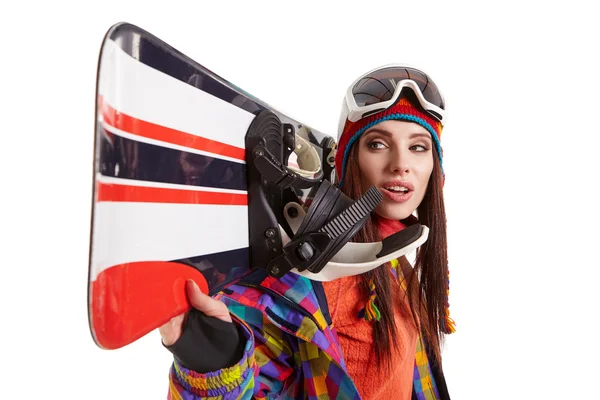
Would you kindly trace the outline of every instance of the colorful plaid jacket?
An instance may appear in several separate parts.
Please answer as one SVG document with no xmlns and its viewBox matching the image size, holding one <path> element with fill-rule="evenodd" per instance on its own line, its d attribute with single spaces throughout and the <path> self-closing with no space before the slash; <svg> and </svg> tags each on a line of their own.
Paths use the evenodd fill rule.
<svg viewBox="0 0 600 400">
<path fill-rule="evenodd" d="M 237 364 L 229 368 L 204 374 L 186 369 L 174 359 L 170 372 L 168 400 L 221 399 L 239 400 L 244 399 L 362 399 L 347 371 L 335 331 L 330 328 L 331 321 L 323 288 L 321 283 L 290 273 L 279 279 L 269 277 L 264 270 L 256 270 L 215 296 L 228 306 L 234 322 L 241 325 L 246 344 L 243 357 Z M 419 338 L 415 356 L 413 399 L 424 400 L 436 399 L 445 400 L 449 398 L 442 372 L 429 359 L 423 341 Z"/>
</svg>

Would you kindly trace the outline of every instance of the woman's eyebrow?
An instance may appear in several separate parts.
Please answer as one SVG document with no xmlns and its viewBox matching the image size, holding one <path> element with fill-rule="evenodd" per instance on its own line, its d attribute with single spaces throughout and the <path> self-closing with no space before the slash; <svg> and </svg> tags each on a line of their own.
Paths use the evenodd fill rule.
<svg viewBox="0 0 600 400">
<path fill-rule="evenodd" d="M 382 134 L 386 136 L 392 136 L 392 133 L 386 130 L 379 128 L 373 128 L 369 130 L 364 134 L 367 135 L 373 133 L 378 133 Z"/>
<path fill-rule="evenodd" d="M 410 139 L 417 138 L 421 137 L 424 138 L 431 140 L 431 135 L 428 133 L 414 133 L 410 135 Z"/>
</svg>

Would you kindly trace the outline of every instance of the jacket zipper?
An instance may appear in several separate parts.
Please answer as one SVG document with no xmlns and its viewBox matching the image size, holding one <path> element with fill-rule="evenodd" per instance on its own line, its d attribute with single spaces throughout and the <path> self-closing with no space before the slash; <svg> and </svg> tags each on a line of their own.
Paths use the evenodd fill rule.
<svg viewBox="0 0 600 400">
<path fill-rule="evenodd" d="M 277 298 L 282 300 L 286 305 L 299 312 L 313 321 L 319 330 L 321 330 L 317 321 L 315 317 L 307 311 L 286 297 L 270 289 L 257 285 L 244 282 L 238 282 L 237 284 L 239 285 L 256 288 L 262 290 L 271 295 Z"/>
</svg>

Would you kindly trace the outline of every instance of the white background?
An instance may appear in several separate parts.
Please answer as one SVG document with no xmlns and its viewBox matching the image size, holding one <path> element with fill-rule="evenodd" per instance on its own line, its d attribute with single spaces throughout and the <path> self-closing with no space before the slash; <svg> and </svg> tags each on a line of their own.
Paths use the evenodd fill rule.
<svg viewBox="0 0 600 400">
<path fill-rule="evenodd" d="M 94 120 L 94 101 L 97 59 L 103 35 L 112 24 L 123 20 L 140 26 L 247 91 L 317 129 L 335 135 L 339 109 L 346 86 L 360 73 L 387 62 L 406 62 L 429 71 L 445 93 L 451 115 L 442 136 L 447 177 L 445 190 L 449 229 L 451 280 L 451 310 L 459 331 L 447 339 L 444 364 L 452 399 L 600 399 L 598 384 L 598 257 L 599 109 L 600 78 L 598 14 L 584 1 L 421 2 L 417 1 L 313 2 L 186 2 L 112 1 L 93 2 L 21 2 L 3 6 L 0 21 L 1 178 L 2 274 L 1 282 L 0 398 L 166 399 L 170 354 L 162 348 L 156 332 L 123 349 L 108 352 L 95 347 L 88 329 L 86 301 Z"/>
</svg>

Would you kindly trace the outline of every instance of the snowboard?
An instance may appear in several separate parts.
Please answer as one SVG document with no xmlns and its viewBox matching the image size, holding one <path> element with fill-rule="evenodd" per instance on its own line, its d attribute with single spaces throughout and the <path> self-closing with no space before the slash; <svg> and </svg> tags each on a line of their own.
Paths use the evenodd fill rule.
<svg viewBox="0 0 600 400">
<path fill-rule="evenodd" d="M 334 161 L 337 142 L 332 137 L 292 118 L 234 85 L 146 31 L 130 23 L 119 23 L 110 28 L 102 41 L 97 70 L 92 204 L 88 275 L 88 320 L 94 342 L 102 349 L 117 349 L 132 343 L 190 308 L 185 289 L 186 280 L 194 280 L 203 292 L 211 296 L 259 267 L 277 279 L 291 271 L 314 280 L 331 280 L 367 272 L 414 250 L 428 238 L 428 228 L 417 223 L 379 242 L 357 243 L 350 242 L 384 197 L 375 186 L 355 200 L 344 195 L 335 185 Z"/>
<path fill-rule="evenodd" d="M 322 166 L 325 176 L 333 173 L 333 159 L 330 155 L 336 144 L 332 138 L 284 114 L 229 82 L 141 28 L 128 23 L 117 23 L 107 31 L 100 49 L 96 86 L 96 110 L 88 290 L 88 314 L 91 333 L 96 344 L 103 349 L 117 349 L 133 342 L 189 308 L 184 289 L 186 279 L 194 279 L 204 293 L 212 295 L 250 270 L 249 201 L 245 138 L 249 128 L 259 113 L 267 111 L 278 118 L 286 129 L 305 139 L 324 162 Z"/>
</svg>

